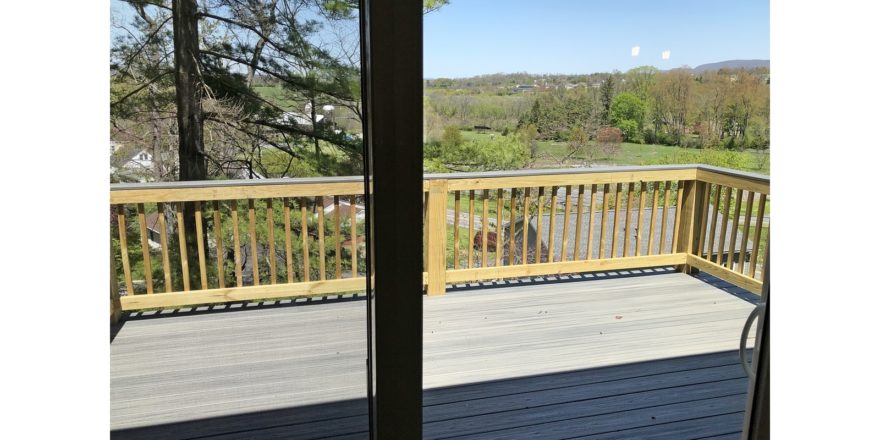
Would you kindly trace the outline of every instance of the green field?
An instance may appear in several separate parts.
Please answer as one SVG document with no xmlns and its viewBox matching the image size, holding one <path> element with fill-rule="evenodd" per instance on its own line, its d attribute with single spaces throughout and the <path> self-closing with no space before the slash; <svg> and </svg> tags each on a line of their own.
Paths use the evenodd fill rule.
<svg viewBox="0 0 880 440">
<path fill-rule="evenodd" d="M 661 145 L 647 144 L 622 143 L 620 152 L 612 157 L 597 158 L 596 163 L 600 165 L 644 165 L 668 163 L 703 163 L 749 171 L 769 174 L 769 165 L 768 152 L 703 150 Z M 566 163 L 560 162 L 568 153 L 568 147 L 565 142 L 543 141 L 538 141 L 538 158 L 532 167 L 537 168 L 559 168 L 571 166 L 572 162 Z M 469 131 L 463 131 L 461 136 L 466 140 L 474 140 L 491 136 L 500 136 L 500 133 L 480 133 Z M 583 163 L 583 158 L 575 156 L 574 161 Z"/>
</svg>

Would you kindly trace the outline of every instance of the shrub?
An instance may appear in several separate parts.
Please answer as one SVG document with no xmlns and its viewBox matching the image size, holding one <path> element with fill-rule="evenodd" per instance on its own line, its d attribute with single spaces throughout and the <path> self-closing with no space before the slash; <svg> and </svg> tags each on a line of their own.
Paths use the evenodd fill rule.
<svg viewBox="0 0 880 440">
<path fill-rule="evenodd" d="M 639 129 L 638 122 L 634 120 L 624 120 L 617 122 L 617 126 L 623 133 L 624 139 L 629 142 L 636 143 L 643 143 L 644 141 L 641 130 Z"/>
</svg>

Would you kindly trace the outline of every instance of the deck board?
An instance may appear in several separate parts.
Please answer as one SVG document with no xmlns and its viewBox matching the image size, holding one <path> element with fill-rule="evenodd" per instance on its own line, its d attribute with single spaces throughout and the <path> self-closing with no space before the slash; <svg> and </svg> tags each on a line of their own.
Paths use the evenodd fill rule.
<svg viewBox="0 0 880 440">
<path fill-rule="evenodd" d="M 594 276 L 543 282 L 516 282 L 478 288 L 452 288 L 445 296 L 424 298 L 424 438 L 693 438 L 731 435 L 741 428 L 747 384 L 736 355 L 739 332 L 752 305 L 729 287 L 685 275 L 662 272 L 637 276 Z M 166 317 L 129 317 L 111 342 L 111 426 L 113 438 L 367 438 L 365 302 L 355 297 L 346 300 L 301 302 L 269 307 L 236 306 L 237 311 L 181 313 Z"/>
</svg>

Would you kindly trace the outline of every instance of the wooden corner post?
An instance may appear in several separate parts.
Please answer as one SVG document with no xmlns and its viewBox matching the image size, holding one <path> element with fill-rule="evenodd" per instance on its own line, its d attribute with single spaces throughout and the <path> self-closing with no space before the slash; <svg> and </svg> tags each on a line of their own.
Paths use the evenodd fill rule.
<svg viewBox="0 0 880 440">
<path fill-rule="evenodd" d="M 683 182 L 682 190 L 682 205 L 677 208 L 681 210 L 679 227 L 675 234 L 678 236 L 676 253 L 696 254 L 697 238 L 697 232 L 702 228 L 700 214 L 703 209 L 703 194 L 706 189 L 705 183 L 694 180 L 688 180 Z M 687 264 L 677 265 L 677 270 L 686 273 L 691 273 L 692 268 Z"/>
<path fill-rule="evenodd" d="M 446 215 L 447 211 L 446 206 L 448 185 L 447 180 L 430 180 L 428 187 L 428 199 L 426 227 L 427 231 L 427 294 L 431 296 L 444 294 L 446 283 Z"/>
</svg>

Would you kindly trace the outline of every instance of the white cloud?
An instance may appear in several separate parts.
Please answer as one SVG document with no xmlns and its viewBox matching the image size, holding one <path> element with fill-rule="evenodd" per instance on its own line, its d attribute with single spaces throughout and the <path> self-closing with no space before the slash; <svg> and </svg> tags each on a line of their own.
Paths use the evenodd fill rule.
<svg viewBox="0 0 880 440">
<path fill-rule="evenodd" d="M 667 50 L 662 52 L 662 58 L 663 60 L 667 60 L 670 59 L 671 53 L 671 51 Z"/>
<path fill-rule="evenodd" d="M 640 50 L 640 46 L 633 46 L 631 50 L 631 56 L 635 57 L 639 56 Z"/>
</svg>

